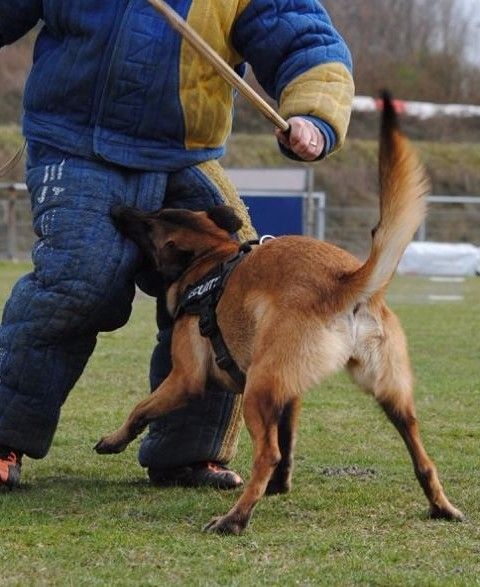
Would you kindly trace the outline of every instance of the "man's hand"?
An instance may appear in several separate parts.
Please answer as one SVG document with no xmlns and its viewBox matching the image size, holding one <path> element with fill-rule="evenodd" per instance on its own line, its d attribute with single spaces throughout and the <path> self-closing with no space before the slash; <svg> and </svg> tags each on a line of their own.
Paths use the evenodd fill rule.
<svg viewBox="0 0 480 587">
<path fill-rule="evenodd" d="M 276 128 L 275 134 L 278 140 L 281 144 L 292 151 L 299 157 L 305 161 L 315 161 L 320 155 L 324 148 L 325 140 L 323 135 L 315 125 L 308 120 L 301 117 L 292 117 L 287 120 L 290 126 L 290 132 L 287 134 Z"/>
</svg>

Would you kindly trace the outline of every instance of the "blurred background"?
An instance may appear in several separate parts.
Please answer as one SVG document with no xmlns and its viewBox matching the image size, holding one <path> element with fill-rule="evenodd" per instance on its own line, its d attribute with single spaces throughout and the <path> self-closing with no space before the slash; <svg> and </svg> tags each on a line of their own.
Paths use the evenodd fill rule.
<svg viewBox="0 0 480 587">
<path fill-rule="evenodd" d="M 357 96 L 376 97 L 380 89 L 388 87 L 399 100 L 455 104 L 480 105 L 480 0 L 364 0 L 358 3 L 347 0 L 322 0 L 336 26 L 348 42 L 352 52 Z M 326 238 L 363 256 L 369 245 L 368 236 L 370 228 L 377 222 L 377 155 L 378 113 L 354 111 L 346 145 L 340 153 L 312 168 L 312 189 L 326 195 L 324 217 Z M 415 140 L 432 177 L 432 194 L 455 196 L 480 196 L 480 116 L 461 117 L 440 115 L 424 119 L 403 114 L 402 125 L 409 137 Z M 0 56 L 0 162 L 4 161 L 22 144 L 18 129 L 21 112 L 22 91 L 31 60 L 35 31 L 12 46 L 2 49 Z M 223 164 L 230 168 L 275 168 L 301 165 L 289 161 L 279 155 L 270 124 L 242 99 L 238 97 L 233 134 Z M 472 243 L 480 247 L 480 205 L 459 200 L 457 204 L 432 204 L 425 237 L 434 241 Z M 28 250 L 32 236 L 28 231 L 28 204 L 17 206 L 19 247 Z M 19 165 L 9 175 L 8 180 L 23 181 L 23 166 Z M 0 225 L 9 213 L 4 200 L 0 210 Z M 248 72 L 248 81 L 259 91 L 252 72 Z M 5 250 L 0 230 L 0 255 Z M 23 241 L 20 226 L 25 225 L 26 235 Z"/>
</svg>

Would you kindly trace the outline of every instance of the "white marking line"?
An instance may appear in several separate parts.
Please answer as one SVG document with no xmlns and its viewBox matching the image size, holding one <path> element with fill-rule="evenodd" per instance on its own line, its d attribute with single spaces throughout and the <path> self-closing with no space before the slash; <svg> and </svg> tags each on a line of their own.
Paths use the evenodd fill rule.
<svg viewBox="0 0 480 587">
<path fill-rule="evenodd" d="M 461 283 L 465 282 L 465 278 L 463 277 L 443 277 L 437 276 L 439 277 L 430 277 L 429 280 L 433 282 L 446 283 Z"/>
<path fill-rule="evenodd" d="M 40 205 L 41 204 L 45 201 L 47 195 L 48 189 L 48 187 L 44 186 L 41 191 L 41 194 L 37 197 L 37 201 Z"/>
<path fill-rule="evenodd" d="M 58 170 L 57 176 L 57 180 L 61 180 L 63 175 L 63 168 L 67 159 L 64 158 L 59 165 Z"/>
<path fill-rule="evenodd" d="M 428 295 L 428 299 L 431 301 L 462 301 L 464 300 L 464 296 L 460 295 Z"/>
</svg>

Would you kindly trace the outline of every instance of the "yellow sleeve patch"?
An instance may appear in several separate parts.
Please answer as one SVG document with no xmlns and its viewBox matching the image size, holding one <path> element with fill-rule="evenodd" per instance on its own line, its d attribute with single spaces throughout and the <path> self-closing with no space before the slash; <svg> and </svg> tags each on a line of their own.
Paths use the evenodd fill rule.
<svg viewBox="0 0 480 587">
<path fill-rule="evenodd" d="M 233 98 L 233 93 L 228 83 L 223 80 L 210 64 L 191 47 L 186 41 L 182 41 L 180 59 L 180 98 L 183 110 L 185 129 L 185 146 L 190 149 L 220 146 L 224 144 L 231 130 Z M 219 0 L 197 0 L 192 3 L 187 19 L 189 23 L 204 40 L 226 61 L 233 66 L 241 62 L 240 57 L 233 48 L 230 41 L 230 33 L 239 9 L 245 4 L 245 0 L 223 2 Z"/>
<path fill-rule="evenodd" d="M 292 80 L 284 89 L 281 96 L 279 114 L 286 119 L 295 115 L 309 115 L 318 117 L 328 123 L 335 131 L 337 138 L 336 151 L 344 142 L 350 118 L 352 101 L 354 96 L 354 85 L 352 77 L 347 68 L 342 63 L 329 63 L 316 66 Z"/>
</svg>

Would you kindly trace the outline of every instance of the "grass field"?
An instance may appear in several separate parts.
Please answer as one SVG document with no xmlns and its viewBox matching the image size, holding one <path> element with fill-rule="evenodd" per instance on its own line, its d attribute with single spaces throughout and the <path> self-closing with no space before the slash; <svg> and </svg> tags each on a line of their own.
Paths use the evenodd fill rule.
<svg viewBox="0 0 480 587">
<path fill-rule="evenodd" d="M 136 442 L 123 455 L 102 457 L 91 450 L 100 435 L 115 428 L 147 389 L 146 366 L 154 335 L 153 302 L 138 297 L 130 324 L 119 332 L 100 335 L 97 349 L 86 371 L 67 402 L 51 452 L 45 460 L 25 462 L 21 490 L 0 493 L 0 585 L 305 585 L 480 585 L 480 372 L 480 278 L 457 285 L 465 297 L 463 302 L 431 304 L 424 299 L 432 286 L 426 279 L 396 279 L 391 289 L 392 305 L 401 318 L 408 335 L 417 382 L 417 406 L 426 447 L 436 462 L 448 496 L 468 516 L 465 524 L 428 520 L 426 500 L 414 478 L 406 451 L 396 432 L 373 403 L 340 374 L 306 397 L 300 428 L 292 493 L 263 499 L 248 530 L 242 537 L 222 537 L 203 534 L 201 528 L 214 514 L 225 513 L 237 495 L 206 489 L 151 489 L 136 461 Z M 0 299 L 3 303 L 13 282 L 29 266 L 4 263 L 0 265 Z M 234 467 L 246 477 L 250 467 L 250 444 L 244 432 Z"/>
</svg>

